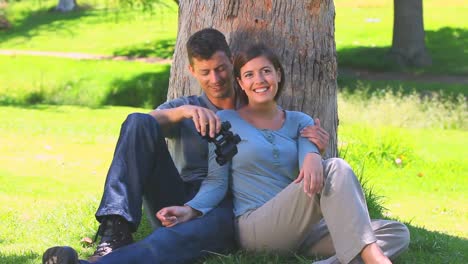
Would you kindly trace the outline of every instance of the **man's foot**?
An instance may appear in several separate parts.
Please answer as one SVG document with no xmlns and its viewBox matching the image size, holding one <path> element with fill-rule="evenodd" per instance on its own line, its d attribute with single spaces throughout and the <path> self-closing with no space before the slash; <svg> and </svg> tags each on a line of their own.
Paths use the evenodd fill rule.
<svg viewBox="0 0 468 264">
<path fill-rule="evenodd" d="M 100 234 L 101 239 L 94 254 L 88 259 L 91 262 L 96 262 L 102 257 L 123 246 L 133 243 L 133 240 L 130 228 L 130 224 L 126 220 L 119 216 L 112 215 L 104 218 L 101 223 L 96 236 Z"/>
<path fill-rule="evenodd" d="M 77 253 L 73 248 L 64 246 L 56 246 L 58 247 L 54 247 L 47 249 L 43 255 L 42 262 L 44 264 L 79 264 L 78 254 Z"/>
</svg>

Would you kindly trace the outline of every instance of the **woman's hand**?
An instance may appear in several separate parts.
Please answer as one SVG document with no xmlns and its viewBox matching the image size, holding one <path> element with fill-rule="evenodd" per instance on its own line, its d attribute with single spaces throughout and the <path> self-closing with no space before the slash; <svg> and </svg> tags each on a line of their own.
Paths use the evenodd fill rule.
<svg viewBox="0 0 468 264">
<path fill-rule="evenodd" d="M 167 227 L 171 227 L 176 225 L 177 224 L 185 222 L 190 220 L 196 217 L 201 215 L 202 214 L 198 211 L 190 207 L 185 205 L 186 206 L 175 206 L 167 207 L 163 208 L 156 213 L 156 217 L 160 220 L 163 226 Z"/>
<path fill-rule="evenodd" d="M 322 160 L 320 155 L 316 153 L 308 153 L 304 158 L 303 164 L 299 174 L 297 178 L 293 183 L 298 183 L 304 180 L 304 192 L 310 197 L 311 197 L 322 190 L 324 180 L 323 175 L 323 169 Z"/>
</svg>

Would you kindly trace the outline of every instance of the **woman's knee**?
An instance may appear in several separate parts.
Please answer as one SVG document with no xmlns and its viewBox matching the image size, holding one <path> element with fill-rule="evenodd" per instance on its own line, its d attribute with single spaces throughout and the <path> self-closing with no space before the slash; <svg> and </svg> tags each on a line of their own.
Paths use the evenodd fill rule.
<svg viewBox="0 0 468 264">
<path fill-rule="evenodd" d="M 333 190 L 339 189 L 343 187 L 349 187 L 353 184 L 355 185 L 359 185 L 359 181 L 357 179 L 355 174 L 350 166 L 347 162 L 340 158 L 331 158 L 324 161 L 324 179 L 325 177 L 324 193 L 325 195 L 329 193 Z"/>
<path fill-rule="evenodd" d="M 395 225 L 395 235 L 399 237 L 398 238 L 400 242 L 399 244 L 401 245 L 401 251 L 403 251 L 407 249 L 409 245 L 410 241 L 410 234 L 409 230 L 405 224 L 398 222 L 396 222 Z"/>
<path fill-rule="evenodd" d="M 324 168 L 326 171 L 341 172 L 347 172 L 352 171 L 352 170 L 349 164 L 344 160 L 340 158 L 330 158 L 324 161 Z"/>
</svg>

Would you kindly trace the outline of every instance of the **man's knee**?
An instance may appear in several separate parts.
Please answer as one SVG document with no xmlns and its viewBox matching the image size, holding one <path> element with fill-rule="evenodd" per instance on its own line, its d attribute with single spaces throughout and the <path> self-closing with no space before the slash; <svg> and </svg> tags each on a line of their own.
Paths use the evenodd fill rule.
<svg viewBox="0 0 468 264">
<path fill-rule="evenodd" d="M 141 113 L 133 113 L 128 115 L 122 126 L 121 134 L 122 133 L 139 135 L 139 137 L 144 137 L 144 135 L 148 135 L 152 138 L 157 138 L 162 136 L 160 129 L 160 126 L 156 119 L 149 114 Z"/>
<path fill-rule="evenodd" d="M 154 125 L 158 126 L 158 124 L 155 118 L 148 114 L 142 113 L 132 113 L 128 115 L 124 123 L 125 125 L 129 126 L 142 127 L 140 126 Z"/>
</svg>

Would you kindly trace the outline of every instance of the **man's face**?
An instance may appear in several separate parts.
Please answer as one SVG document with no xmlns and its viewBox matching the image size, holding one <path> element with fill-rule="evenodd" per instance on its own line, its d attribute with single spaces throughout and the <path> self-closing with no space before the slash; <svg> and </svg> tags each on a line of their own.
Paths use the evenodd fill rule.
<svg viewBox="0 0 468 264">
<path fill-rule="evenodd" d="M 229 57 L 223 51 L 217 51 L 208 60 L 193 58 L 192 63 L 194 65 L 189 65 L 189 69 L 191 73 L 197 80 L 210 101 L 214 102 L 219 99 L 229 98 L 234 95 L 232 84 L 233 78 L 232 67 L 232 63 Z"/>
</svg>

